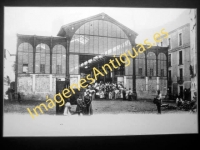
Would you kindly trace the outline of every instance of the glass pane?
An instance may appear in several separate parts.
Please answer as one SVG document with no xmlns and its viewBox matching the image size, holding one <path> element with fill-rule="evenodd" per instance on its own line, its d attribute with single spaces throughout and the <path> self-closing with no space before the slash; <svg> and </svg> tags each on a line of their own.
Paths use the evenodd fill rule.
<svg viewBox="0 0 200 150">
<path fill-rule="evenodd" d="M 61 59 L 61 54 L 57 54 L 57 65 L 61 65 L 62 60 Z"/>
<path fill-rule="evenodd" d="M 18 52 L 18 64 L 22 64 L 23 62 L 23 52 Z"/>
<path fill-rule="evenodd" d="M 99 20 L 99 36 L 103 36 L 103 21 L 101 20 Z"/>
<path fill-rule="evenodd" d="M 52 73 L 56 73 L 56 54 L 52 54 Z"/>
<path fill-rule="evenodd" d="M 94 37 L 94 53 L 97 54 L 99 53 L 99 37 L 95 36 Z"/>
<path fill-rule="evenodd" d="M 92 36 L 90 36 L 90 42 L 89 49 L 89 53 L 93 53 L 94 41 L 94 37 Z"/>
<path fill-rule="evenodd" d="M 75 48 L 74 52 L 79 52 L 79 48 L 80 40 L 79 35 L 75 35 Z"/>
<path fill-rule="evenodd" d="M 28 53 L 23 53 L 23 64 L 28 64 Z"/>
<path fill-rule="evenodd" d="M 112 44 L 112 38 L 108 38 L 108 55 L 112 55 L 113 51 L 112 53 L 112 47 L 113 49 Z"/>
<path fill-rule="evenodd" d="M 87 41 L 84 46 L 85 47 L 84 50 L 85 53 L 89 53 L 89 44 L 90 44 L 90 39 L 89 39 L 89 36 L 85 36 L 85 41 Z M 87 39 L 87 40 L 86 40 Z"/>
<path fill-rule="evenodd" d="M 28 46 L 29 52 L 33 52 L 33 48 L 31 44 L 28 44 Z"/>
<path fill-rule="evenodd" d="M 40 73 L 40 53 L 36 53 L 35 60 L 36 58 L 35 65 L 35 73 Z"/>
<path fill-rule="evenodd" d="M 116 52 L 117 48 L 116 50 L 117 43 L 116 38 L 112 38 L 112 43 L 113 51 L 113 55 L 116 55 Z"/>
<path fill-rule="evenodd" d="M 98 29 L 99 29 L 98 26 L 99 28 L 98 21 L 99 20 L 95 20 L 94 23 L 94 35 L 98 35 L 98 31 L 99 33 Z"/>
<path fill-rule="evenodd" d="M 99 52 L 100 54 L 104 54 L 104 42 L 103 37 L 99 37 Z"/>
<path fill-rule="evenodd" d="M 69 55 L 69 62 L 70 60 L 69 67 L 69 73 L 72 74 L 78 74 L 79 72 L 79 55 Z"/>
<path fill-rule="evenodd" d="M 23 51 L 23 47 L 24 45 L 25 44 L 21 43 L 18 48 L 18 51 L 21 52 Z"/>
<path fill-rule="evenodd" d="M 108 27 L 107 23 L 108 25 L 107 21 L 103 21 L 103 36 L 107 36 L 108 34 L 108 30 L 107 25 Z"/>
<path fill-rule="evenodd" d="M 84 26 L 83 24 L 80 28 L 80 34 L 84 34 Z"/>
<path fill-rule="evenodd" d="M 45 59 L 45 54 L 41 53 L 41 60 L 40 64 L 45 64 L 46 58 Z"/>
<path fill-rule="evenodd" d="M 109 54 L 107 53 L 108 49 L 108 38 L 106 37 L 103 38 L 104 42 L 104 54 Z"/>
<path fill-rule="evenodd" d="M 112 24 L 111 25 L 111 35 L 112 37 L 116 37 L 117 32 L 116 25 Z"/>
<path fill-rule="evenodd" d="M 62 74 L 65 74 L 66 72 L 66 55 L 64 54 L 62 54 Z"/>
<path fill-rule="evenodd" d="M 108 37 L 111 37 L 112 35 L 111 23 L 109 21 L 108 23 Z"/>
<path fill-rule="evenodd" d="M 70 50 L 68 51 L 73 52 L 74 52 L 74 47 L 75 37 L 74 35 L 70 42 Z"/>
<path fill-rule="evenodd" d="M 89 36 L 89 23 L 86 23 L 85 26 L 85 34 L 88 34 Z"/>
<path fill-rule="evenodd" d="M 29 53 L 29 57 L 28 70 L 29 73 L 33 73 L 33 53 Z"/>
<path fill-rule="evenodd" d="M 92 20 L 89 24 L 90 28 L 89 31 L 90 29 L 90 35 L 94 35 L 94 27 L 93 22 Z"/>
</svg>

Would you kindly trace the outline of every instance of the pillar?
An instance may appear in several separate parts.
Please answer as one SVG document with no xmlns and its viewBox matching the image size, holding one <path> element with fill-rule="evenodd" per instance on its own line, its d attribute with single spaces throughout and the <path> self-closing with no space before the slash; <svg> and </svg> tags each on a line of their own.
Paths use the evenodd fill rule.
<svg viewBox="0 0 200 150">
<path fill-rule="evenodd" d="M 35 92 L 35 74 L 33 74 L 32 77 L 32 91 Z"/>
<path fill-rule="evenodd" d="M 50 93 L 52 90 L 52 73 L 50 76 Z"/>
<path fill-rule="evenodd" d="M 70 81 L 69 68 L 69 53 L 70 43 L 70 39 L 66 38 L 66 80 L 68 84 L 67 83 L 68 87 L 70 85 Z"/>
<path fill-rule="evenodd" d="M 156 77 L 157 80 L 156 81 L 157 90 L 159 90 L 159 77 Z"/>
<path fill-rule="evenodd" d="M 148 91 L 148 77 L 146 75 L 145 79 L 146 83 L 146 91 Z"/>
</svg>

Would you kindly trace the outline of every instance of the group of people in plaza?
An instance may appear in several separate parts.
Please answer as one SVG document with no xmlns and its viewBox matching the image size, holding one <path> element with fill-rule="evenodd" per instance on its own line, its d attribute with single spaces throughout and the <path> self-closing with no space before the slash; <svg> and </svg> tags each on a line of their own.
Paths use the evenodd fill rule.
<svg viewBox="0 0 200 150">
<path fill-rule="evenodd" d="M 92 103 L 93 98 L 91 93 L 89 91 L 85 91 L 84 94 L 84 96 L 80 95 L 82 94 L 78 95 L 77 101 L 75 102 L 77 102 L 76 113 L 78 113 L 78 115 L 91 115 L 93 114 Z M 70 99 L 67 99 L 67 100 L 65 104 L 64 115 L 71 115 L 71 108 Z"/>
<path fill-rule="evenodd" d="M 195 91 L 194 94 L 192 101 L 191 99 L 191 101 L 187 99 L 183 100 L 181 96 L 179 96 L 181 95 L 177 96 L 176 101 L 177 108 L 181 110 L 189 110 L 193 112 L 197 109 L 197 95 Z"/>
<path fill-rule="evenodd" d="M 76 109 L 76 113 L 78 113 L 78 115 L 92 115 L 93 113 L 92 105 L 92 101 L 97 98 L 104 99 L 112 99 L 123 98 L 123 100 L 131 100 L 132 98 L 132 91 L 130 87 L 128 91 L 122 84 L 111 83 L 107 82 L 108 83 L 99 82 L 98 84 L 97 82 L 91 85 L 90 85 L 85 89 L 83 94 L 79 94 L 77 99 L 76 101 L 77 105 Z M 69 98 L 66 102 L 64 111 L 64 115 L 71 115 L 70 111 L 71 107 Z"/>
<path fill-rule="evenodd" d="M 126 90 L 126 86 L 125 88 L 121 82 L 120 84 L 107 82 L 105 83 L 101 82 L 97 83 L 96 81 L 96 83 L 90 86 L 87 86 L 89 87 L 85 90 L 87 91 L 87 90 L 91 93 L 94 98 L 107 99 L 115 99 L 122 98 L 124 100 L 131 100 L 132 98 L 132 92 L 131 88 L 127 89 Z"/>
<path fill-rule="evenodd" d="M 195 112 L 197 108 L 197 94 L 198 93 L 194 92 L 194 96 L 192 100 L 191 101 L 186 99 L 184 101 L 180 95 L 180 93 L 178 97 L 177 95 L 176 102 L 176 108 L 180 110 L 190 110 L 191 112 Z M 168 107 L 168 104 L 163 104 L 162 101 L 163 97 L 160 91 L 160 90 L 157 91 L 157 95 L 154 99 L 154 103 L 156 104 L 158 112 L 158 114 L 161 114 L 161 107 L 167 105 Z"/>
</svg>

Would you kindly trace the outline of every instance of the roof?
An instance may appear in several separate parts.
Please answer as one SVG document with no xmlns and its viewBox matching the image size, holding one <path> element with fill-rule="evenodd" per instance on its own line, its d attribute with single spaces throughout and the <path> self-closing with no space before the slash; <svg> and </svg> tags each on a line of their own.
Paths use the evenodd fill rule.
<svg viewBox="0 0 200 150">
<path fill-rule="evenodd" d="M 99 14 L 98 14 L 94 16 L 89 17 L 78 21 L 74 22 L 61 26 L 61 27 L 57 35 L 57 36 L 68 37 L 66 36 L 71 37 L 72 37 L 75 31 L 78 29 L 84 24 L 90 21 L 97 20 L 103 20 L 108 21 L 112 23 L 113 23 L 118 26 L 124 31 L 129 31 L 127 32 L 133 35 L 137 36 L 138 34 L 134 31 L 120 23 L 106 14 L 105 13 L 101 13 Z M 74 29 L 72 32 L 72 27 L 74 27 Z"/>
</svg>

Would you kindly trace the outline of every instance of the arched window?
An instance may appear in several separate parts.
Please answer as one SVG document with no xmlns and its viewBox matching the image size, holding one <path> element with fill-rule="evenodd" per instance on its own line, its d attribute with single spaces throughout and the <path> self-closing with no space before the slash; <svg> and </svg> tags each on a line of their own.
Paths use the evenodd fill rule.
<svg viewBox="0 0 200 150">
<path fill-rule="evenodd" d="M 128 38 L 122 29 L 121 29 L 116 25 L 108 21 L 100 20 L 96 20 L 85 23 L 81 26 L 75 33 L 71 40 L 70 45 L 70 52 L 77 53 L 89 53 L 96 54 L 115 55 L 120 55 L 126 51 L 131 49 L 131 44 Z"/>
<path fill-rule="evenodd" d="M 153 76 L 156 76 L 156 57 L 155 53 L 151 52 L 150 51 L 147 55 L 147 76 L 151 76 L 149 77 Z"/>
<path fill-rule="evenodd" d="M 24 42 L 26 43 L 21 43 L 18 48 L 18 73 L 33 73 L 33 48 L 31 44 Z"/>
<path fill-rule="evenodd" d="M 167 67 L 166 64 L 167 66 L 166 62 L 167 63 L 166 59 L 166 55 L 164 53 L 160 53 L 158 56 L 158 76 L 164 77 L 162 76 L 167 76 Z"/>
<path fill-rule="evenodd" d="M 56 45 L 53 47 L 52 56 L 52 73 L 59 74 L 65 74 L 66 72 L 66 50 L 64 46 L 62 45 Z"/>
<path fill-rule="evenodd" d="M 139 53 L 135 60 L 136 66 L 136 76 L 145 76 L 145 54 L 143 53 Z"/>
<path fill-rule="evenodd" d="M 39 44 L 36 47 L 35 64 L 35 73 L 50 73 L 50 50 L 49 46 L 43 43 Z"/>
</svg>

